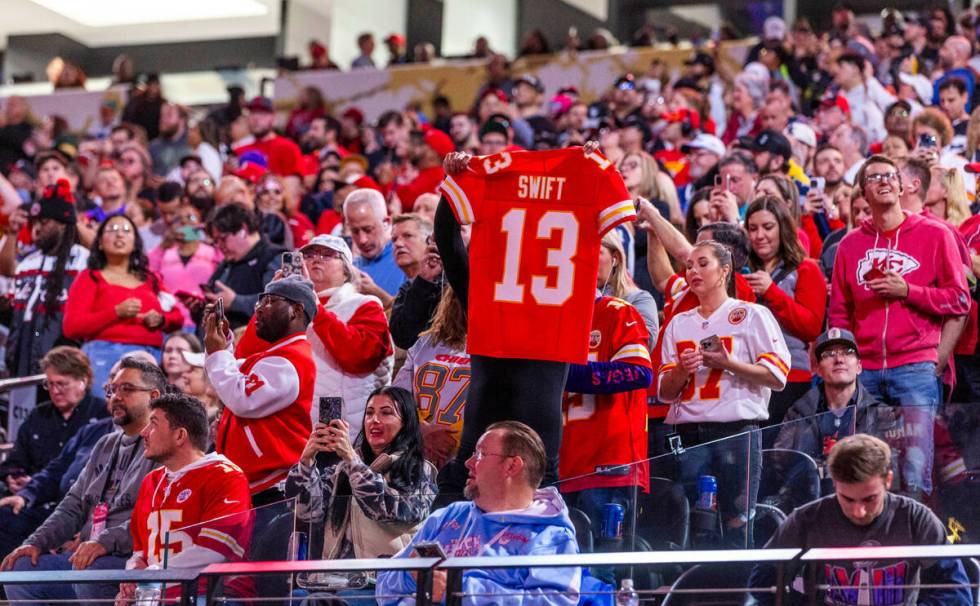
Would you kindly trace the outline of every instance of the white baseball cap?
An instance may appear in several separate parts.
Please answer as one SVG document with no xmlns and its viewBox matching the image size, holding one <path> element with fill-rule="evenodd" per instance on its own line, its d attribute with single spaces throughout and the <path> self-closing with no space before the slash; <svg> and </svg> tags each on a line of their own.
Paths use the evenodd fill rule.
<svg viewBox="0 0 980 606">
<path fill-rule="evenodd" d="M 352 263 L 352 253 L 346 242 L 341 238 L 337 236 L 326 234 L 321 234 L 315 236 L 310 242 L 300 249 L 300 253 L 313 246 L 319 246 L 333 250 L 339 253 L 344 258 L 347 263 Z"/>
<path fill-rule="evenodd" d="M 808 124 L 796 121 L 789 124 L 785 130 L 784 134 L 795 139 L 801 143 L 811 147 L 816 147 L 817 143 L 816 133 Z"/>
<path fill-rule="evenodd" d="M 726 152 L 726 147 L 722 140 L 715 136 L 709 134 L 701 133 L 689 142 L 682 145 L 681 148 L 684 153 L 688 153 L 690 150 L 703 149 L 714 153 L 720 157 L 724 156 Z"/>
</svg>

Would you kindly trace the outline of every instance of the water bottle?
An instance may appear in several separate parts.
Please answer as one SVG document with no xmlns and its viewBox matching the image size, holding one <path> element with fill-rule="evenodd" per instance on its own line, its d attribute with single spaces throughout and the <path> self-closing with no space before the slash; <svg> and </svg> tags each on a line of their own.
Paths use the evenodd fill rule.
<svg viewBox="0 0 980 606">
<path fill-rule="evenodd" d="M 134 605 L 139 606 L 158 606 L 162 596 L 160 583 L 141 583 L 137 585 L 135 593 Z"/>
<path fill-rule="evenodd" d="M 616 597 L 616 602 L 617 606 L 639 606 L 639 598 L 637 593 L 635 592 L 632 579 L 628 578 L 621 579 L 621 587 Z"/>
</svg>

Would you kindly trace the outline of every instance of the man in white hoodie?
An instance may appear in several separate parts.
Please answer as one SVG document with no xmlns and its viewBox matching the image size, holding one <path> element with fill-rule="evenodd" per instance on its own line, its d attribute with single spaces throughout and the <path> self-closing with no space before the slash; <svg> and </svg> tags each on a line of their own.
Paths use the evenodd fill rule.
<svg viewBox="0 0 980 606">
<path fill-rule="evenodd" d="M 127 563 L 127 569 L 162 568 L 165 560 L 168 568 L 202 567 L 212 563 L 241 560 L 247 552 L 252 529 L 251 502 L 248 482 L 242 470 L 221 454 L 206 454 L 209 434 L 208 418 L 203 404 L 193 397 L 178 393 L 170 393 L 151 401 L 149 421 L 142 431 L 145 458 L 161 465 L 143 479 L 130 523 L 134 553 Z M 135 584 L 121 584 L 117 602 L 126 603 L 135 595 Z M 234 591 L 232 582 L 226 586 L 226 592 L 249 595 L 252 591 Z M 179 587 L 168 588 L 167 597 L 175 597 Z"/>
</svg>

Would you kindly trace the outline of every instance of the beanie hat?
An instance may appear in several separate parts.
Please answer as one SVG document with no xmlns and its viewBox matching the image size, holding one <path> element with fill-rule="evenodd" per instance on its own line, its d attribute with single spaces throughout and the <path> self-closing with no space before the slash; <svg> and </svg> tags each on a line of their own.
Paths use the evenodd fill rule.
<svg viewBox="0 0 980 606">
<path fill-rule="evenodd" d="M 298 275 L 291 275 L 276 281 L 270 282 L 261 295 L 269 294 L 279 296 L 292 302 L 301 304 L 309 322 L 317 314 L 318 302 L 312 282 Z"/>
<path fill-rule="evenodd" d="M 75 223 L 77 216 L 76 201 L 69 182 L 64 179 L 59 179 L 56 184 L 48 187 L 40 199 L 32 204 L 29 210 L 29 216 L 32 221 L 43 219 L 51 219 L 66 224 Z"/>
</svg>

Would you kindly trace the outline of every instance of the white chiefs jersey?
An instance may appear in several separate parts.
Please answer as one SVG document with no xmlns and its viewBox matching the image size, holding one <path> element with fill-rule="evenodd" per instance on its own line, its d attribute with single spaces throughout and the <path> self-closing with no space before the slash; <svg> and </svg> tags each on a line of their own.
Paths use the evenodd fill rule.
<svg viewBox="0 0 980 606">
<path fill-rule="evenodd" d="M 665 373 L 678 366 L 680 351 L 699 348 L 701 340 L 717 334 L 732 359 L 751 364 L 760 364 L 769 370 L 785 385 L 790 366 L 790 356 L 779 325 L 766 307 L 729 298 L 708 318 L 702 317 L 696 309 L 677 314 L 666 326 L 661 351 L 661 365 L 657 374 L 658 392 Z M 696 372 L 679 397 L 672 402 L 660 396 L 660 400 L 672 404 L 666 419 L 667 424 L 764 420 L 768 418 L 769 388 L 751 384 L 728 371 L 703 367 Z"/>
</svg>

